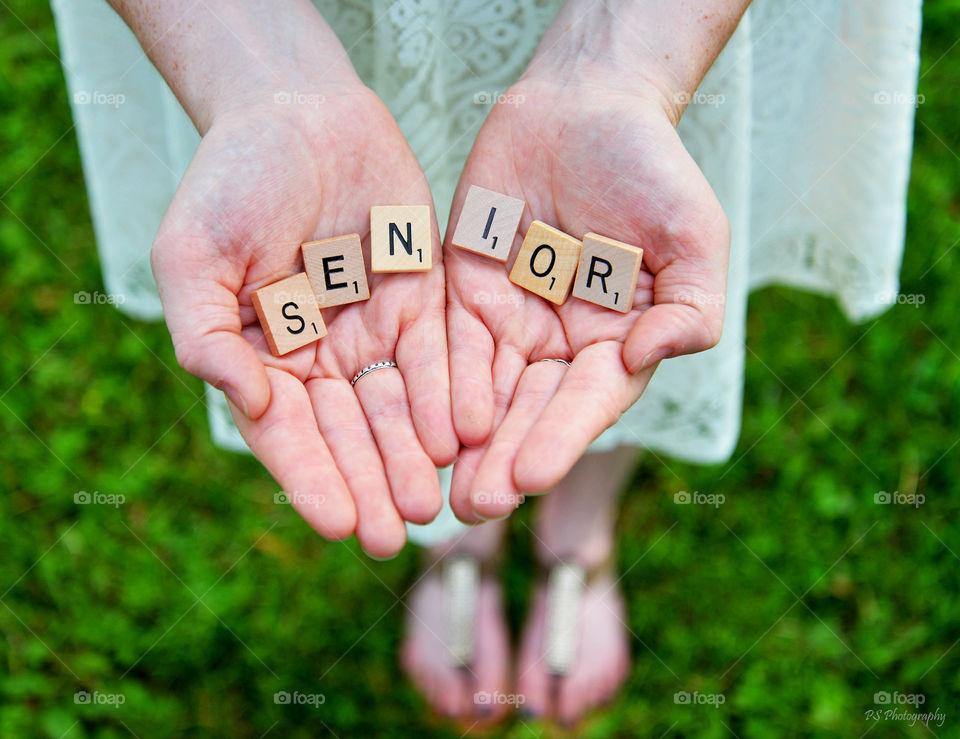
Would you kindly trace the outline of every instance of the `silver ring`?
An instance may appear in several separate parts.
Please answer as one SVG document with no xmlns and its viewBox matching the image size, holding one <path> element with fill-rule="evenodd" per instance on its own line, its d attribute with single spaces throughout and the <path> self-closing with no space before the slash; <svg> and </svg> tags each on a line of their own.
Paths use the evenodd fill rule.
<svg viewBox="0 0 960 739">
<path fill-rule="evenodd" d="M 356 384 L 360 378 L 369 373 L 377 370 L 389 368 L 397 368 L 398 364 L 394 361 L 388 360 L 379 361 L 365 367 L 358 372 L 356 374 L 351 381 L 352 386 Z"/>
<path fill-rule="evenodd" d="M 567 366 L 567 367 L 571 367 L 571 363 L 566 360 L 558 358 L 544 358 L 546 359 L 537 360 L 542 362 L 546 361 L 557 362 Z"/>
</svg>

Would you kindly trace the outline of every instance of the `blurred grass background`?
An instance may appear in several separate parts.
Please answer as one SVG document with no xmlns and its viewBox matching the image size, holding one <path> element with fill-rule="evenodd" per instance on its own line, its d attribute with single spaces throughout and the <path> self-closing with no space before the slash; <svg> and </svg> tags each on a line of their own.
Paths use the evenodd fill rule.
<svg viewBox="0 0 960 739">
<path fill-rule="evenodd" d="M 396 667 L 404 610 L 398 599 L 415 579 L 418 559 L 413 549 L 383 565 L 366 560 L 355 543 L 326 545 L 286 506 L 274 505 L 275 485 L 254 459 L 218 451 L 210 442 L 199 382 L 178 370 L 165 327 L 128 320 L 110 306 L 74 305 L 74 291 L 102 289 L 80 165 L 49 7 L 43 0 L 16 0 L 0 12 L 0 245 L 4 287 L 0 292 L 0 476 L 0 737 L 249 736 L 459 736 L 462 730 L 433 719 Z M 613 708 L 593 715 L 576 730 L 582 736 L 960 736 L 960 535 L 956 494 L 960 469 L 960 333 L 956 271 L 960 265 L 960 45 L 960 1 L 940 0 L 926 4 L 920 91 L 902 291 L 926 296 L 923 306 L 900 305 L 867 325 L 850 326 L 830 300 L 781 289 L 765 289 L 751 299 L 743 434 L 731 463 L 705 468 L 646 458 L 623 508 L 620 556 L 634 640 L 634 670 Z M 513 525 L 506 579 L 511 624 L 520 627 L 534 569 L 524 509 Z M 864 720 L 877 691 L 925 694 L 925 708 L 946 713 L 943 727 Z M 673 504 L 677 490 L 724 494 L 721 509 Z M 677 705 L 678 690 L 724 693 L 722 707 Z M 325 694 L 320 707 L 275 705 L 275 691 Z M 879 490 L 926 496 L 920 508 L 873 503 Z M 123 706 L 76 704 L 77 690 L 124 694 Z M 118 508 L 73 503 L 79 490 L 126 496 Z M 550 726 L 516 720 L 498 730 L 516 737 L 557 732 Z"/>
</svg>

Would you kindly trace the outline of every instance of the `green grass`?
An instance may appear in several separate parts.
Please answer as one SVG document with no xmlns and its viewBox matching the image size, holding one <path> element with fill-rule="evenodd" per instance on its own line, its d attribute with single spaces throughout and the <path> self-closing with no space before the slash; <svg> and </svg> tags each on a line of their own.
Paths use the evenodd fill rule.
<svg viewBox="0 0 960 739">
<path fill-rule="evenodd" d="M 65 88 L 49 8 L 38 0 L 16 0 L 0 16 L 0 243 L 4 288 L 0 293 L 0 477 L 0 737 L 250 736 L 377 735 L 459 736 L 462 731 L 433 719 L 395 666 L 404 610 L 398 601 L 417 573 L 415 550 L 381 565 L 365 559 L 354 542 L 326 545 L 287 507 L 272 503 L 276 486 L 253 459 L 221 452 L 209 442 L 200 383 L 178 370 L 164 326 L 136 323 L 108 306 L 74 305 L 73 292 L 102 288 Z M 592 716 L 578 730 L 583 736 L 929 736 L 925 728 L 863 718 L 877 691 L 918 692 L 947 715 L 939 737 L 960 736 L 960 606 L 960 535 L 956 482 L 960 477 L 960 333 L 956 276 L 960 261 L 960 112 L 956 100 L 960 71 L 960 3 L 941 0 L 925 7 L 922 77 L 902 288 L 927 297 L 922 307 L 898 306 L 874 322 L 850 326 L 831 301 L 783 289 L 766 289 L 752 297 L 743 434 L 731 463 L 703 468 L 647 457 L 624 504 L 620 555 L 634 640 L 634 667 L 626 688 L 611 709 Z M 524 510 L 510 536 L 512 556 L 506 578 L 511 624 L 520 627 L 533 574 Z M 676 490 L 722 493 L 727 501 L 720 509 L 673 504 Z M 275 705 L 273 695 L 280 690 L 325 694 L 320 707 Z M 722 707 L 676 705 L 677 690 L 724 693 Z M 880 490 L 924 494 L 920 509 L 872 503 Z M 124 495 L 119 508 L 74 505 L 78 490 Z M 125 696 L 121 706 L 75 704 L 78 689 Z M 551 726 L 513 722 L 502 730 L 512 737 L 554 732 Z"/>
</svg>

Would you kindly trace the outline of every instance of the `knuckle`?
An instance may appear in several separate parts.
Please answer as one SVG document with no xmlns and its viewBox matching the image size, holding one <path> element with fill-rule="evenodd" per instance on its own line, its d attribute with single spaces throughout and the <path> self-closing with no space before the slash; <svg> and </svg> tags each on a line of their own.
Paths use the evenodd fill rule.
<svg viewBox="0 0 960 739">
<path fill-rule="evenodd" d="M 506 410 L 511 404 L 514 397 L 514 391 L 506 391 L 502 389 L 494 388 L 493 394 L 494 406 L 496 410 Z"/>
<path fill-rule="evenodd" d="M 370 405 L 365 408 L 365 413 L 371 426 L 383 421 L 394 421 L 398 419 L 408 417 L 410 413 L 410 409 L 407 399 L 401 396 L 397 396 L 379 401 Z"/>
</svg>

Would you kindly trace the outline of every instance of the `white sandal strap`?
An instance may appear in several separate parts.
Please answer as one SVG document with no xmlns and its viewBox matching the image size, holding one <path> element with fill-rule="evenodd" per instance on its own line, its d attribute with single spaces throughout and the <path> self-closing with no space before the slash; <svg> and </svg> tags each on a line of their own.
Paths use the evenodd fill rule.
<svg viewBox="0 0 960 739">
<path fill-rule="evenodd" d="M 477 599 L 480 583 L 480 565 L 474 557 L 463 555 L 453 555 L 444 559 L 442 566 L 442 578 L 446 623 L 446 639 L 450 657 L 456 666 L 466 666 L 473 662 L 475 642 L 474 627 Z"/>
<path fill-rule="evenodd" d="M 568 672 L 576 660 L 579 643 L 579 625 L 586 574 L 584 568 L 574 563 L 560 563 L 550 568 L 547 584 L 544 647 L 544 660 L 547 671 L 553 674 L 562 675 Z"/>
</svg>

